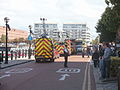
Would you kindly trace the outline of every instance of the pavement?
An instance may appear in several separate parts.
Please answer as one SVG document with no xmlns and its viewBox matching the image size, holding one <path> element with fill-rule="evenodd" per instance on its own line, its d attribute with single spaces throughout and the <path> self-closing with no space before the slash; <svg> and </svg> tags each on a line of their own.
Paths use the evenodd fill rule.
<svg viewBox="0 0 120 90">
<path fill-rule="evenodd" d="M 99 79 L 101 74 L 100 75 L 100 71 L 99 68 L 94 68 L 93 64 L 91 62 L 92 69 L 93 67 L 93 72 L 95 80 L 96 86 L 96 90 L 118 90 L 117 79 L 115 78 L 111 78 L 107 81 L 103 82 Z M 4 62 L 2 62 L 0 68 L 1 66 L 1 69 L 7 68 L 13 66 L 22 64 L 30 62 L 34 60 L 34 57 L 31 57 L 31 59 L 28 59 L 28 57 L 26 58 L 19 58 L 16 60 L 8 60 L 8 64 L 4 64 Z"/>
<path fill-rule="evenodd" d="M 28 57 L 24 58 L 17 58 L 17 60 L 13 59 L 13 60 L 8 59 L 8 64 L 5 64 L 5 59 L 2 63 L 1 61 L 0 68 L 1 69 L 2 69 L 10 67 L 17 65 L 18 65 L 30 62 L 34 60 L 34 57 L 32 55 L 30 60 L 29 58 L 28 60 Z"/>
<path fill-rule="evenodd" d="M 92 63 L 94 77 L 95 79 L 96 86 L 96 90 L 118 90 L 118 89 L 117 76 L 116 78 L 112 78 L 112 77 L 107 80 L 103 82 L 99 79 L 101 75 L 100 70 L 99 68 L 94 68 L 93 64 Z"/>
</svg>

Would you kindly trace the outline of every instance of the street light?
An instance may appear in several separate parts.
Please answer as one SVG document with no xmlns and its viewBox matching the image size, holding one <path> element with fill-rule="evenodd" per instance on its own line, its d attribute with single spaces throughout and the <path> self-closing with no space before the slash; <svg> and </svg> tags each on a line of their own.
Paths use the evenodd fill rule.
<svg viewBox="0 0 120 90">
<path fill-rule="evenodd" d="M 6 24 L 5 23 L 6 27 L 6 55 L 5 60 L 5 64 L 8 64 L 8 47 L 7 47 L 8 35 L 7 29 L 11 30 L 10 29 L 10 28 L 8 24 L 8 21 L 11 20 L 7 17 L 5 17 L 4 20 Z"/>
<path fill-rule="evenodd" d="M 45 25 L 45 21 L 48 19 L 42 18 L 39 19 L 43 22 L 43 33 L 44 31 L 43 37 L 46 37 L 46 32 Z"/>
<path fill-rule="evenodd" d="M 31 40 L 33 39 L 29 40 L 29 44 L 28 57 L 30 60 L 31 56 Z M 29 34 L 30 38 L 32 38 L 31 33 L 32 35 L 32 29 L 31 31 L 32 27 L 30 24 L 28 27 L 30 32 L 30 36 Z"/>
</svg>

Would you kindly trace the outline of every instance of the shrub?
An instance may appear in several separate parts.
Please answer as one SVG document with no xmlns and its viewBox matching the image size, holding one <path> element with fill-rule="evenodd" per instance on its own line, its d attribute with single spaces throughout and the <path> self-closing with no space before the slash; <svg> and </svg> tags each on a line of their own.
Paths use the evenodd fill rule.
<svg viewBox="0 0 120 90">
<path fill-rule="evenodd" d="M 118 68 L 120 65 L 120 57 L 111 57 L 111 62 L 110 69 L 111 67 L 110 74 L 112 77 L 116 77 L 118 72 Z"/>
</svg>

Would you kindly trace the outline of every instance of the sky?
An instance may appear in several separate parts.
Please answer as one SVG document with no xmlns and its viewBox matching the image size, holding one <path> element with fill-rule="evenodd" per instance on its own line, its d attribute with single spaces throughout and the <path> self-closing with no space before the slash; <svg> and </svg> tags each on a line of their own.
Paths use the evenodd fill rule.
<svg viewBox="0 0 120 90">
<path fill-rule="evenodd" d="M 105 0 L 0 0 L 0 26 L 5 26 L 4 17 L 8 17 L 10 19 L 9 24 L 11 28 L 19 29 L 24 30 L 29 30 L 28 26 L 31 25 L 33 26 L 32 30 L 33 29 L 34 31 L 34 22 L 35 23 L 41 23 L 40 18 L 45 18 L 47 19 L 46 23 L 56 23 L 58 24 L 60 29 L 61 29 L 63 23 L 86 23 L 88 28 L 90 28 L 92 36 L 92 38 L 95 38 L 97 35 L 95 27 L 97 23 L 105 9 L 107 5 L 105 4 Z"/>
</svg>

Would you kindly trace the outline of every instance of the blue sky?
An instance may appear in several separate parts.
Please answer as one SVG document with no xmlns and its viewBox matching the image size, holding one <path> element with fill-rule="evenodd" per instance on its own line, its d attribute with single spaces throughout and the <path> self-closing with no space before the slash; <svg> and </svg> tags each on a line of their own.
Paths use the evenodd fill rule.
<svg viewBox="0 0 120 90">
<path fill-rule="evenodd" d="M 28 30 L 28 26 L 31 25 L 33 26 L 35 22 L 36 23 L 41 23 L 40 18 L 43 17 L 47 19 L 46 23 L 57 23 L 60 25 L 63 23 L 86 23 L 89 28 L 90 28 L 91 32 L 93 38 L 95 38 L 97 34 L 96 33 L 95 27 L 97 22 L 100 18 L 106 7 L 105 1 L 103 0 L 0 0 L 0 26 L 2 26 L 5 24 L 4 21 L 4 17 L 9 17 L 10 19 L 9 23 L 12 29 L 13 28 L 25 30 Z"/>
</svg>

